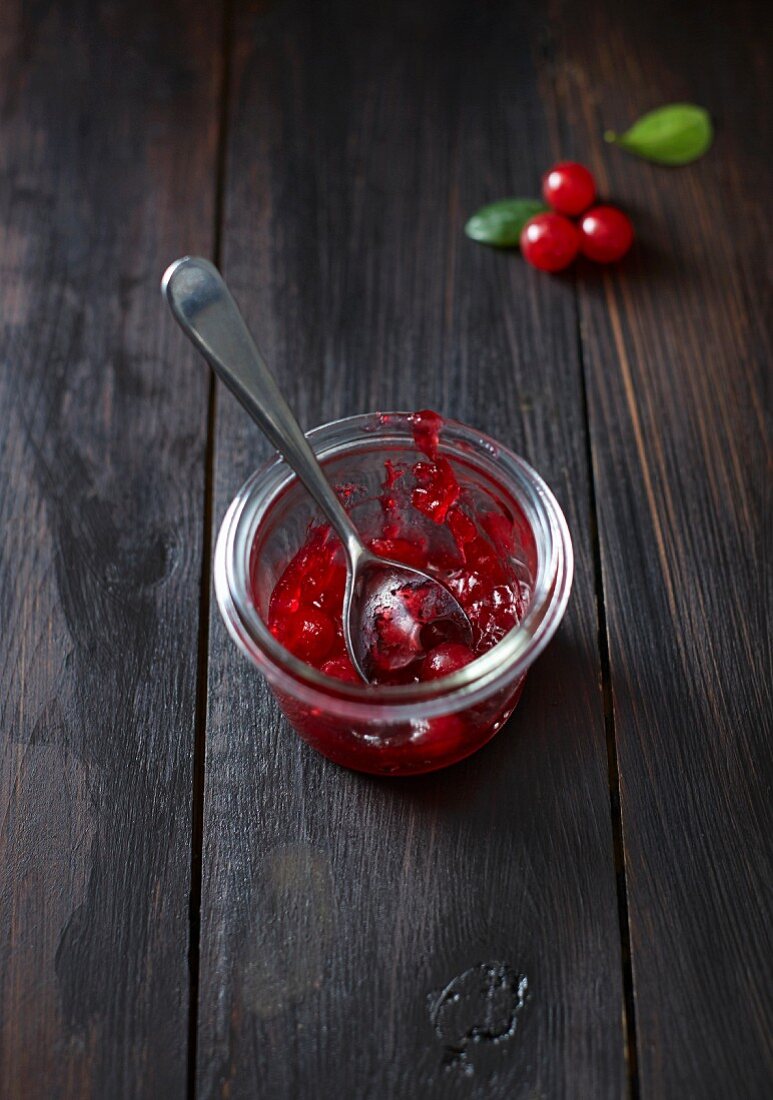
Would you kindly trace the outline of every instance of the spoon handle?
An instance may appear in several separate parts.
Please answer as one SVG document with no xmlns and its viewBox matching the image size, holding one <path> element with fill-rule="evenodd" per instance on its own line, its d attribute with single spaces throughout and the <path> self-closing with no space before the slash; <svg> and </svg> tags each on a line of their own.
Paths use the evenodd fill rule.
<svg viewBox="0 0 773 1100">
<path fill-rule="evenodd" d="M 365 551 L 359 535 L 322 470 L 308 442 L 266 365 L 220 273 L 207 259 L 185 256 L 171 264 L 163 276 L 162 291 L 176 320 L 192 342 L 206 358 L 215 372 L 232 392 L 292 468 L 324 513 L 339 536 L 353 562 Z"/>
</svg>

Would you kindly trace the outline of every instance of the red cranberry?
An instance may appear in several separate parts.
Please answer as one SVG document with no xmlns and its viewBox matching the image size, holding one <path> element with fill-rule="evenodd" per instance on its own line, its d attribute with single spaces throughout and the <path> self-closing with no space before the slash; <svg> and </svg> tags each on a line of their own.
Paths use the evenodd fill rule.
<svg viewBox="0 0 773 1100">
<path fill-rule="evenodd" d="M 554 166 L 543 176 L 542 189 L 545 200 L 555 211 L 563 215 L 576 216 L 588 209 L 595 199 L 596 189 L 594 178 L 588 169 L 579 163 L 563 162 Z"/>
<path fill-rule="evenodd" d="M 296 614 L 288 617 L 280 627 L 281 634 L 280 639 L 287 648 L 298 658 L 318 667 L 328 654 L 334 644 L 336 632 L 331 618 L 323 612 L 313 607 L 302 607 Z"/>
<path fill-rule="evenodd" d="M 464 744 L 467 731 L 463 718 L 457 714 L 449 714 L 430 719 L 426 739 L 426 747 L 435 756 L 444 756 L 462 748 Z"/>
<path fill-rule="evenodd" d="M 557 213 L 543 213 L 535 216 L 526 223 L 522 231 L 520 245 L 525 259 L 533 266 L 541 270 L 552 272 L 563 270 L 575 259 L 579 245 L 579 235 L 575 225 L 567 218 Z"/>
<path fill-rule="evenodd" d="M 465 666 L 475 659 L 475 654 L 466 646 L 460 643 L 446 642 L 435 647 L 427 654 L 422 663 L 420 678 L 422 681 L 438 679 L 452 674 Z"/>
<path fill-rule="evenodd" d="M 631 247 L 634 237 L 633 227 L 629 218 L 621 211 L 613 206 L 603 205 L 594 207 L 585 214 L 580 223 L 580 250 L 585 256 L 594 261 L 604 263 L 614 262 L 622 258 Z"/>
</svg>

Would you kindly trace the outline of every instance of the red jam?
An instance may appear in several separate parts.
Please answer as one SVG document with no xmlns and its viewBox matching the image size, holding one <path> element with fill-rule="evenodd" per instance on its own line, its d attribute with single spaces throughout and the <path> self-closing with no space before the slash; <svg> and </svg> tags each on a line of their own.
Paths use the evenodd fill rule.
<svg viewBox="0 0 773 1100">
<path fill-rule="evenodd" d="M 396 669 L 386 651 L 377 670 L 377 683 L 407 684 L 440 679 L 458 670 L 501 640 L 524 616 L 523 594 L 512 564 L 514 545 L 513 524 L 498 510 L 476 514 L 448 459 L 439 452 L 439 436 L 443 423 L 440 415 L 426 410 L 412 417 L 415 447 L 425 457 L 409 466 L 396 466 L 387 460 L 381 496 L 381 527 L 365 540 L 374 552 L 431 574 L 447 587 L 465 610 L 473 629 L 472 647 L 441 636 L 435 645 L 417 647 L 416 659 Z M 303 546 L 287 564 L 275 586 L 270 601 L 268 622 L 273 635 L 295 656 L 337 680 L 361 682 L 346 652 L 341 622 L 346 572 L 341 544 L 327 525 L 312 528 Z M 441 541 L 427 537 L 426 524 L 425 516 L 435 527 L 444 529 L 448 537 Z"/>
<path fill-rule="evenodd" d="M 439 445 L 444 421 L 433 412 L 420 412 L 410 418 L 417 455 L 404 447 L 384 447 L 385 462 L 378 456 L 378 445 L 352 458 L 353 482 L 339 488 L 339 495 L 366 542 L 377 553 L 428 572 L 449 589 L 466 611 L 474 632 L 470 646 L 447 634 L 425 638 L 425 624 L 415 659 L 395 669 L 387 652 L 378 676 L 381 684 L 426 684 L 428 691 L 415 705 L 379 698 L 371 702 L 366 688 L 352 696 L 350 685 L 361 683 L 346 652 L 341 626 L 346 574 L 341 545 L 326 525 L 310 526 L 300 550 L 284 565 L 270 595 L 267 618 L 271 632 L 288 650 L 329 677 L 329 688 L 316 689 L 312 704 L 285 684 L 271 683 L 278 702 L 296 731 L 317 750 L 343 766 L 376 774 L 415 775 L 445 767 L 473 753 L 495 735 L 517 704 L 525 675 L 510 675 L 505 667 L 490 688 L 470 698 L 444 689 L 445 679 L 499 642 L 524 616 L 537 563 L 536 544 L 530 526 L 514 498 L 454 448 L 453 463 Z M 264 588 L 258 534 L 252 559 L 254 602 L 261 607 Z M 392 414 L 385 414 L 380 421 L 388 429 Z"/>
</svg>

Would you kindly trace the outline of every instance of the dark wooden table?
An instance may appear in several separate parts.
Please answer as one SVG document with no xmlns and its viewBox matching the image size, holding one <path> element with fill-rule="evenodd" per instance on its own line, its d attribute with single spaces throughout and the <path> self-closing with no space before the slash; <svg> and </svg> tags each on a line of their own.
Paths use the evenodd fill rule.
<svg viewBox="0 0 773 1100">
<path fill-rule="evenodd" d="M 770 657 L 769 350 L 765 320 L 770 243 L 765 6 L 599 0 L 589 3 L 134 0 L 5 0 L 0 7 L 0 928 L 0 1092 L 4 1097 L 527 1098 L 757 1098 L 772 1095 Z M 517 714 L 489 747 L 463 765 L 418 781 L 379 781 L 335 768 L 291 734 L 261 680 L 229 643 L 211 598 L 211 541 L 232 494 L 269 451 L 249 419 L 211 379 L 163 310 L 157 286 L 166 263 L 186 251 L 212 256 L 223 268 L 305 426 L 372 408 L 432 407 L 484 429 L 526 456 L 553 485 L 572 527 L 578 573 L 562 631 L 533 670 Z M 582 266 L 557 279 L 466 240 L 461 227 L 477 205 L 510 194 L 534 194 L 542 171 L 559 157 L 581 158 L 637 223 L 637 247 L 617 270 Z M 708 106 L 718 129 L 712 153 L 688 169 L 661 169 L 603 145 L 604 128 L 622 129 L 647 108 L 680 99 Z"/>
</svg>

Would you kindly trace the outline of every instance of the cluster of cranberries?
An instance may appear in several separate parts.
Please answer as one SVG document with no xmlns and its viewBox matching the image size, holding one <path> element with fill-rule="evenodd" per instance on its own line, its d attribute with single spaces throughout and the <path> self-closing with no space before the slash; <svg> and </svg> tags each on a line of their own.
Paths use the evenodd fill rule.
<svg viewBox="0 0 773 1100">
<path fill-rule="evenodd" d="M 631 220 L 621 211 L 612 205 L 593 205 L 596 198 L 596 183 L 590 171 L 579 163 L 563 162 L 556 165 L 545 174 L 542 183 L 543 197 L 553 211 L 538 214 L 530 219 L 523 228 L 520 240 L 521 251 L 526 260 L 538 269 L 553 272 L 562 270 L 571 264 L 579 253 L 596 262 L 609 263 L 621 259 L 631 247 L 634 235 Z"/>
</svg>

